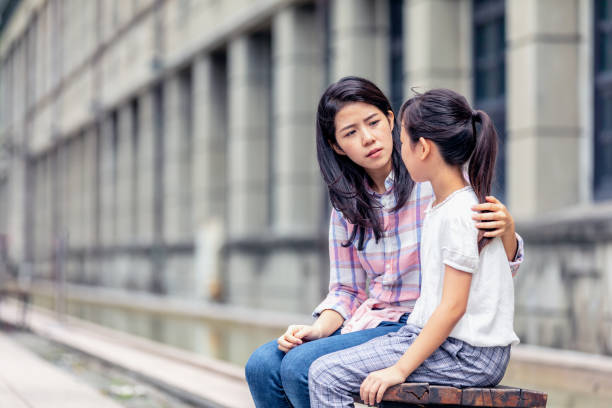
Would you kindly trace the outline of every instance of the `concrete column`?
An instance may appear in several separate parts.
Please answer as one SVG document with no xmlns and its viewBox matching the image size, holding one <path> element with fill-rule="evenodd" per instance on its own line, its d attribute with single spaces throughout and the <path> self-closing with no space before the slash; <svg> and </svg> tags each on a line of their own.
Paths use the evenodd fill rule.
<svg viewBox="0 0 612 408">
<path fill-rule="evenodd" d="M 25 161 L 18 155 L 11 157 L 9 171 L 9 195 L 7 224 L 7 228 L 9 239 L 9 255 L 13 261 L 19 262 L 23 259 L 24 253 L 23 238 L 25 217 L 24 208 L 24 195 L 25 193 L 23 181 L 25 169 Z"/>
<path fill-rule="evenodd" d="M 82 162 L 81 143 L 80 136 L 74 136 L 66 146 L 67 159 L 66 172 L 66 196 L 65 206 L 66 214 L 66 225 L 68 232 L 69 248 L 72 250 L 77 250 L 82 248 L 81 235 L 81 228 L 82 224 L 80 216 L 81 211 L 82 173 Z M 67 259 L 67 281 L 76 282 L 81 279 L 81 266 L 79 260 L 74 255 L 70 255 Z"/>
<path fill-rule="evenodd" d="M 113 272 L 117 276 L 120 287 L 129 287 L 128 282 L 132 279 L 131 268 L 131 255 L 125 253 L 124 249 L 131 244 L 133 219 L 131 214 L 132 206 L 132 158 L 133 154 L 132 137 L 132 113 L 130 104 L 125 104 L 118 109 L 118 113 L 116 167 L 116 245 L 120 249 L 115 259 L 115 268 Z"/>
<path fill-rule="evenodd" d="M 190 154 L 185 154 L 189 151 L 191 126 L 188 122 L 191 116 L 188 110 L 193 108 L 186 101 L 191 99 L 183 77 L 180 75 L 176 75 L 167 80 L 164 86 L 165 103 L 164 174 L 164 237 L 167 243 L 179 243 L 192 239 L 193 235 L 192 223 L 190 219 L 191 213 L 187 199 L 191 189 L 191 174 L 185 171 L 191 164 Z"/>
<path fill-rule="evenodd" d="M 229 126 L 229 156 L 228 193 L 230 218 L 229 223 L 229 235 L 235 236 L 255 234 L 268 225 L 269 199 L 269 160 L 270 104 L 270 48 L 269 37 L 262 36 L 240 36 L 229 44 L 229 76 L 228 80 L 229 92 L 229 107 L 232 114 Z"/>
<path fill-rule="evenodd" d="M 168 79 L 164 86 L 165 104 L 164 135 L 164 241 L 169 244 L 177 244 L 193 241 L 193 225 L 191 218 L 190 196 L 191 192 L 191 122 L 191 84 L 189 74 L 183 72 L 175 75 Z M 184 254 L 173 254 L 166 257 L 164 276 L 165 287 L 168 293 L 174 295 L 190 295 L 194 289 L 191 272 L 192 268 L 192 257 Z"/>
<path fill-rule="evenodd" d="M 572 0 L 520 0 L 507 2 L 507 32 L 508 148 L 507 168 L 509 205 L 515 217 L 536 217 L 545 211 L 568 206 L 578 202 L 579 198 L 578 179 L 580 125 L 579 121 L 578 60 L 579 51 L 578 20 L 578 3 Z M 551 69 L 550 61 L 563 61 Z"/>
<path fill-rule="evenodd" d="M 228 138 L 227 76 L 225 55 L 205 55 L 195 60 L 193 71 L 194 104 L 193 127 L 193 182 L 192 186 L 193 202 L 193 218 L 196 228 L 212 222 L 223 223 L 225 219 L 226 205 L 225 193 L 227 187 L 227 177 L 226 150 Z"/>
<path fill-rule="evenodd" d="M 138 96 L 138 146 L 136 152 L 138 183 L 135 187 L 138 207 L 136 213 L 138 227 L 133 243 L 140 246 L 149 246 L 154 243 L 155 209 L 155 201 L 154 184 L 161 181 L 155 180 L 155 101 L 154 91 L 150 89 Z M 132 271 L 134 288 L 145 290 L 150 290 L 153 284 L 152 263 L 150 257 L 140 257 L 133 260 Z"/>
<path fill-rule="evenodd" d="M 132 221 L 131 212 L 132 190 L 132 168 L 131 163 L 133 154 L 132 137 L 132 117 L 131 106 L 128 104 L 121 107 L 118 112 L 118 128 L 119 132 L 118 137 L 117 162 L 117 196 L 116 200 L 117 204 L 117 245 L 124 246 L 131 244 Z"/>
<path fill-rule="evenodd" d="M 95 229 L 96 215 L 95 211 L 96 207 L 95 201 L 96 197 L 97 182 L 96 177 L 96 168 L 97 164 L 96 157 L 96 129 L 93 127 L 86 130 L 84 134 L 83 159 L 83 192 L 83 211 L 81 219 L 83 226 L 83 246 L 85 250 L 84 271 L 84 277 L 85 283 L 91 284 L 96 282 L 96 276 L 95 259 L 91 257 L 91 250 L 95 248 L 96 242 Z"/>
<path fill-rule="evenodd" d="M 109 116 L 104 119 L 101 126 L 100 149 L 99 156 L 100 154 L 100 242 L 103 247 L 109 247 L 115 244 L 115 213 L 114 163 L 113 140 L 113 129 L 112 118 Z"/>
<path fill-rule="evenodd" d="M 228 136 L 227 73 L 227 58 L 225 53 L 213 55 L 207 54 L 196 59 L 193 66 L 193 117 L 192 190 L 193 204 L 192 208 L 195 233 L 195 247 L 193 273 L 193 292 L 196 297 L 212 300 L 217 299 L 221 293 L 221 256 L 220 249 L 225 238 L 227 173 L 226 152 Z"/>
<path fill-rule="evenodd" d="M 323 90 L 324 73 L 322 63 L 323 56 L 314 6 L 286 8 L 277 15 L 273 21 L 273 75 L 274 86 L 273 139 L 272 146 L 274 169 L 273 195 L 274 199 L 273 212 L 274 228 L 280 232 L 294 234 L 313 234 L 319 231 L 321 218 L 323 189 L 316 156 L 315 133 L 314 119 L 318 100 Z"/>
<path fill-rule="evenodd" d="M 470 74 L 471 66 L 471 46 L 472 42 L 471 29 L 471 0 L 405 0 L 404 7 L 405 35 L 404 47 L 404 65 L 405 69 L 404 90 L 405 99 L 413 95 L 411 88 L 416 87 L 421 91 L 441 87 L 450 88 L 470 98 L 471 94 Z"/>
<path fill-rule="evenodd" d="M 136 239 L 136 243 L 142 245 L 152 245 L 154 238 L 154 184 L 156 183 L 154 170 L 155 162 L 154 105 L 154 92 L 150 90 L 141 95 L 139 99 L 139 129 L 140 133 L 138 151 L 137 153 L 139 182 L 136 187 L 137 191 L 139 208 L 137 212 L 138 222 L 138 229 Z"/>
<path fill-rule="evenodd" d="M 278 234 L 296 236 L 314 236 L 318 231 L 322 209 L 322 187 L 316 159 L 314 119 L 317 102 L 324 87 L 323 52 L 319 36 L 321 31 L 316 18 L 315 8 L 311 5 L 284 8 L 272 20 L 272 67 L 271 138 L 262 142 L 271 154 L 270 163 L 272 202 L 270 207 L 271 225 Z M 304 312 L 303 306 L 313 304 L 320 298 L 317 254 L 282 252 L 263 257 L 253 257 L 243 254 L 234 256 L 230 259 L 228 276 L 224 277 L 227 283 L 227 301 L 252 307 L 267 308 L 282 307 L 286 310 Z M 242 116 L 235 113 L 232 87 L 234 78 L 230 76 L 230 110 L 232 118 Z M 230 147 L 230 166 L 237 157 Z M 232 50 L 230 50 L 230 72 L 235 73 L 232 63 Z M 230 132 L 232 138 L 240 131 L 238 127 Z M 266 118 L 264 114 L 257 112 L 258 116 Z M 247 173 L 252 165 L 244 169 Z M 257 156 L 251 153 L 249 159 Z"/>
<path fill-rule="evenodd" d="M 334 81 L 348 75 L 354 75 L 371 79 L 386 95 L 390 90 L 389 49 L 389 14 L 387 1 L 365 0 L 333 0 L 331 7 L 331 66 L 330 79 Z"/>
<path fill-rule="evenodd" d="M 44 258 L 44 243 L 45 239 L 44 226 L 44 214 L 46 206 L 37 205 L 33 207 L 33 231 L 32 235 L 34 248 L 33 255 L 35 264 L 34 268 L 37 274 L 40 270 L 41 264 Z M 33 174 L 34 195 L 33 199 L 35 203 L 49 203 L 45 199 L 44 195 L 45 181 L 44 156 L 40 156 L 35 159 L 35 163 L 32 170 Z"/>
<path fill-rule="evenodd" d="M 45 223 L 44 234 L 45 249 L 44 253 L 47 266 L 47 277 L 51 277 L 51 268 L 53 249 L 53 210 L 54 206 L 53 201 L 54 197 L 53 196 L 54 175 L 53 170 L 53 151 L 47 151 L 45 158 L 45 186 L 44 201 L 51 204 L 44 206 L 44 217 Z"/>
</svg>

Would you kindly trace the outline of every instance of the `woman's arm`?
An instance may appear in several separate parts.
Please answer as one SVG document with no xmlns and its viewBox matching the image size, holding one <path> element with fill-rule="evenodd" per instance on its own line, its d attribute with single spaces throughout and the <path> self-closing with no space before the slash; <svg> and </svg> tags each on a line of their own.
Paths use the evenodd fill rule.
<svg viewBox="0 0 612 408">
<path fill-rule="evenodd" d="M 373 372 L 365 379 L 360 388 L 360 394 L 363 401 L 370 406 L 381 401 L 385 391 L 392 386 L 404 382 L 408 376 L 428 358 L 447 338 L 457 323 L 465 313 L 467 306 L 472 274 L 458 270 L 446 265 L 441 302 L 427 322 L 425 326 L 412 344 L 396 364 L 385 369 Z"/>
<path fill-rule="evenodd" d="M 349 319 L 357 308 L 367 299 L 366 286 L 366 273 L 361 264 L 356 249 L 352 246 L 345 247 L 341 244 L 346 242 L 349 236 L 348 224 L 334 208 L 331 213 L 329 236 L 330 270 L 330 277 L 329 292 L 327 296 L 314 310 L 313 316 L 317 319 L 313 325 L 290 325 L 284 334 L 277 339 L 279 349 L 286 352 L 306 341 L 327 337 L 341 327 L 344 321 Z"/>
<path fill-rule="evenodd" d="M 286 352 L 304 342 L 318 339 L 329 336 L 342 326 L 344 319 L 339 313 L 333 310 L 325 309 L 317 319 L 313 325 L 291 325 L 287 328 L 286 332 L 277 339 L 278 347 L 280 350 Z"/>
</svg>

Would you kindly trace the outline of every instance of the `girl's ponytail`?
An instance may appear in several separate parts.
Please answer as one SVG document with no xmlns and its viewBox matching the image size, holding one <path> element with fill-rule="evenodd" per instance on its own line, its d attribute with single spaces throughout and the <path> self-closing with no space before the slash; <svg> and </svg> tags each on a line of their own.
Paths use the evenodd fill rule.
<svg viewBox="0 0 612 408">
<path fill-rule="evenodd" d="M 477 197 L 480 202 L 485 202 L 487 197 L 490 193 L 494 174 L 496 157 L 498 149 L 498 138 L 496 130 L 489 116 L 484 111 L 478 110 L 472 112 L 472 130 L 476 140 L 474 150 L 470 159 L 468 169 L 469 181 Z M 483 236 L 484 231 L 479 230 L 478 242 L 479 252 L 492 239 Z M 477 132 L 477 123 L 479 123 L 480 132 Z"/>
</svg>

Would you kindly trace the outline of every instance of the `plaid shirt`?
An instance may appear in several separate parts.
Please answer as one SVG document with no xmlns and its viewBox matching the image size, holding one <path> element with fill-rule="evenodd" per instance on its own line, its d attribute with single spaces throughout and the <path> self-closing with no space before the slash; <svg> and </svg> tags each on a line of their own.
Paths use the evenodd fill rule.
<svg viewBox="0 0 612 408">
<path fill-rule="evenodd" d="M 409 199 L 401 209 L 396 212 L 389 211 L 395 206 L 395 197 L 393 191 L 394 178 L 392 172 L 385 181 L 386 191 L 382 194 L 374 193 L 382 205 L 383 235 L 377 244 L 372 230 L 368 230 L 364 242 L 364 250 L 358 251 L 354 245 L 343 247 L 342 243 L 346 242 L 350 236 L 354 226 L 343 217 L 341 213 L 333 209 L 331 214 L 329 234 L 330 268 L 329 293 L 313 312 L 313 317 L 318 317 L 323 310 L 332 309 L 341 314 L 345 320 L 345 332 L 375 327 L 383 320 L 397 321 L 402 314 L 411 310 L 420 294 L 421 274 L 419 252 L 424 211 L 433 197 L 433 191 L 430 183 L 417 183 Z M 518 245 L 517 254 L 510 267 L 514 277 L 523 259 L 523 241 L 517 233 Z M 353 316 L 358 322 L 350 320 Z"/>
</svg>

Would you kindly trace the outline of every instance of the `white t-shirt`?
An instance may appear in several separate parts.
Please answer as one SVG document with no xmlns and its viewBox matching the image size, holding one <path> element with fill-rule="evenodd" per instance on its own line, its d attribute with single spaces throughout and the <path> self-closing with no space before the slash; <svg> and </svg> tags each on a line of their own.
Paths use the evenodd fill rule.
<svg viewBox="0 0 612 408">
<path fill-rule="evenodd" d="M 513 329 L 514 299 L 513 282 L 506 254 L 500 238 L 493 239 L 483 249 L 479 256 L 477 240 L 478 234 L 471 208 L 478 200 L 472 188 L 468 186 L 454 192 L 442 202 L 432 208 L 433 199 L 428 206 L 423 224 L 420 254 L 422 271 L 421 293 L 406 323 L 423 328 L 441 301 L 444 278 L 445 265 L 467 272 L 473 273 L 466 312 L 449 335 L 477 347 L 504 346 L 520 342 Z"/>
</svg>

